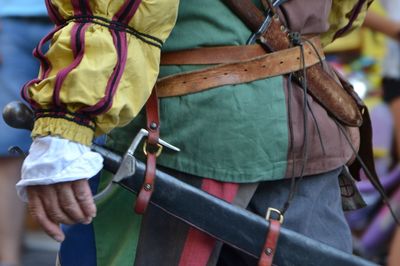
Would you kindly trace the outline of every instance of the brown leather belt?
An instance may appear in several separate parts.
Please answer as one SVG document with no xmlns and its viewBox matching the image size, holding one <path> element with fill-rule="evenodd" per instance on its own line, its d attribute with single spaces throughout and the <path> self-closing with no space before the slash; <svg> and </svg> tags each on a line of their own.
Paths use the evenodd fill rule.
<svg viewBox="0 0 400 266">
<path fill-rule="evenodd" d="M 165 77 L 158 80 L 157 85 L 157 93 L 159 97 L 165 97 L 180 96 L 198 92 L 225 85 L 230 85 L 244 83 L 290 73 L 303 69 L 303 65 L 301 61 L 301 52 L 300 47 L 295 47 L 266 54 L 264 50 L 258 45 L 251 46 L 235 46 L 208 48 L 202 48 L 165 54 L 163 54 L 161 62 L 165 65 L 190 65 L 213 64 L 218 64 L 220 65 L 205 68 L 200 70 L 182 73 Z M 313 45 L 307 42 L 304 43 L 304 66 L 308 67 L 319 63 L 324 57 L 323 51 L 318 37 L 314 37 L 309 40 Z"/>
<path fill-rule="evenodd" d="M 230 46 L 210 47 L 198 48 L 194 49 L 171 52 L 162 53 L 161 60 L 161 65 L 203 65 L 222 64 L 233 63 L 241 61 L 250 60 L 256 57 L 261 56 L 266 54 L 265 50 L 262 46 L 257 44 L 258 45 L 236 46 Z"/>
</svg>

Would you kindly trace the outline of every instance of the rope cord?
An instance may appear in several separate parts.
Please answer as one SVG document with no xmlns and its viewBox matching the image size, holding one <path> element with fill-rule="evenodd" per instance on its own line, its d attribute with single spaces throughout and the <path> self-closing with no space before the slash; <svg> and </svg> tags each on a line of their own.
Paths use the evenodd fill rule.
<svg viewBox="0 0 400 266">
<path fill-rule="evenodd" d="M 387 196 L 382 185 L 373 178 L 371 177 L 373 176 L 356 150 L 343 126 L 335 119 L 333 119 L 337 125 L 343 135 L 350 146 L 353 152 L 361 166 L 366 175 L 372 184 L 379 193 L 381 197 L 382 200 L 388 208 L 393 218 L 398 225 L 400 225 L 400 222 L 390 203 L 390 199 Z"/>
<path fill-rule="evenodd" d="M 307 113 L 308 108 L 307 91 L 308 91 L 307 86 L 307 76 L 305 63 L 304 48 L 303 44 L 300 38 L 298 33 L 293 33 L 295 34 L 291 34 L 292 38 L 292 42 L 294 46 L 299 46 L 300 50 L 300 58 L 302 66 L 302 72 L 301 70 L 302 75 L 300 79 L 302 88 L 304 92 L 303 101 L 303 131 L 304 129 L 303 145 L 302 166 L 298 180 L 297 181 L 293 173 L 291 180 L 291 184 L 289 194 L 287 199 L 285 202 L 281 211 L 282 215 L 284 215 L 288 209 L 296 193 L 298 187 L 298 183 L 303 179 L 304 175 L 305 168 L 308 160 L 308 131 L 307 127 L 308 117 L 308 111 Z M 290 82 L 290 90 L 293 88 Z"/>
<path fill-rule="evenodd" d="M 73 16 L 66 19 L 64 23 L 67 24 L 71 22 L 82 23 L 93 23 L 98 25 L 103 26 L 116 31 L 120 31 L 125 32 L 135 37 L 148 44 L 156 47 L 161 49 L 163 42 L 159 39 L 151 35 L 140 32 L 130 26 L 115 20 L 110 20 L 106 18 L 98 16 L 92 15 L 79 15 L 77 16 Z"/>
<path fill-rule="evenodd" d="M 282 215 L 287 211 L 297 191 L 299 182 L 303 179 L 306 165 L 308 160 L 308 131 L 307 127 L 308 117 L 308 111 L 310 112 L 316 129 L 323 153 L 326 154 L 325 146 L 323 144 L 321 132 L 319 127 L 314 113 L 307 98 L 308 92 L 307 77 L 307 73 L 305 63 L 304 49 L 304 45 L 303 41 L 309 43 L 312 47 L 318 57 L 322 66 L 323 60 L 321 56 L 313 43 L 306 39 L 301 37 L 300 33 L 292 33 L 288 35 L 291 37 L 293 45 L 298 45 L 300 48 L 300 56 L 302 67 L 302 75 L 297 77 L 296 81 L 300 84 L 304 92 L 303 105 L 303 125 L 304 129 L 303 148 L 303 153 L 302 166 L 299 178 L 296 180 L 294 173 L 294 165 L 292 169 L 291 184 L 290 191 L 287 199 L 281 211 Z M 289 80 L 288 89 L 289 93 L 288 97 L 291 97 L 292 84 L 290 82 L 294 76 L 292 72 L 289 76 Z M 289 104 L 288 111 L 290 112 L 290 102 Z M 289 119 L 291 117 L 289 114 Z"/>
</svg>

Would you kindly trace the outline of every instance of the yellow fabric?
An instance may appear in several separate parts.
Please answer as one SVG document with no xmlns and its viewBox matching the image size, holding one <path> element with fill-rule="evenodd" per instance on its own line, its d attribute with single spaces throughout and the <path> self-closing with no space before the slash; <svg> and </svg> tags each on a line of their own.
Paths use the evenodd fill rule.
<svg viewBox="0 0 400 266">
<path fill-rule="evenodd" d="M 362 55 L 371 56 L 380 60 L 384 54 L 384 48 L 385 44 L 384 41 L 385 37 L 382 33 L 375 32 L 363 27 L 355 30 L 350 33 L 343 38 L 336 39 L 332 43 L 327 45 L 324 49 L 325 52 L 330 53 L 335 53 L 339 52 L 352 50 L 357 51 L 361 51 Z M 375 1 L 370 5 L 369 10 L 373 11 L 378 14 L 385 15 L 385 12 L 381 5 L 379 1 Z"/>
<path fill-rule="evenodd" d="M 375 159 L 377 159 L 384 158 L 388 156 L 389 152 L 387 149 L 381 148 L 374 148 L 373 151 L 373 155 Z"/>
<path fill-rule="evenodd" d="M 332 0 L 332 6 L 331 11 L 329 15 L 329 19 L 330 27 L 328 31 L 322 35 L 321 39 L 323 46 L 325 46 L 333 41 L 336 33 L 340 30 L 346 27 L 349 23 L 351 19 L 351 15 L 354 8 L 362 1 L 358 0 Z M 366 12 L 368 7 L 374 0 L 369 0 L 364 2 L 364 3 L 361 7 L 360 13 L 357 17 L 353 22 L 348 32 L 350 32 L 354 29 L 361 26 L 365 18 Z"/>
<path fill-rule="evenodd" d="M 374 58 L 376 62 L 368 71 L 368 79 L 371 83 L 373 89 L 377 90 L 381 90 L 382 74 L 382 63 L 384 58 L 386 54 L 386 45 L 387 37 L 383 34 L 379 32 L 371 30 L 367 28 L 362 28 L 362 48 L 361 52 L 363 56 Z M 386 13 L 379 1 L 374 1 L 370 8 L 374 13 L 380 14 L 384 16 Z"/>
<path fill-rule="evenodd" d="M 328 44 L 324 47 L 324 52 L 327 53 L 337 53 L 349 51 L 354 51 L 355 53 L 359 52 L 362 47 L 362 31 L 363 30 L 359 29 L 354 30 L 354 31 L 342 38 L 339 38 Z"/>
<path fill-rule="evenodd" d="M 386 53 L 386 38 L 384 34 L 371 30 L 365 27 L 363 27 L 355 30 L 343 38 L 337 39 L 324 48 L 325 53 L 336 53 L 353 51 L 361 56 L 372 58 L 377 62 L 367 69 L 367 77 L 373 89 L 380 89 L 382 77 L 382 61 Z M 385 15 L 385 11 L 379 1 L 375 1 L 370 5 L 369 9 L 378 14 Z"/>
<path fill-rule="evenodd" d="M 107 133 L 115 127 L 126 125 L 141 109 L 149 96 L 157 78 L 159 70 L 160 49 L 140 40 L 136 37 L 127 33 L 127 60 L 125 69 L 113 100 L 112 108 L 106 112 L 95 117 L 96 135 Z M 117 53 L 114 46 L 112 34 L 108 28 L 97 24 L 90 24 L 85 33 L 85 54 L 79 65 L 68 74 L 61 88 L 60 97 L 61 101 L 69 112 L 75 112 L 83 107 L 94 105 L 104 97 L 106 86 L 117 62 Z M 47 78 L 29 88 L 30 97 L 44 109 L 53 109 L 53 93 L 57 73 L 71 64 L 74 58 L 71 46 L 71 30 L 75 23 L 71 22 L 54 35 L 50 48 L 46 55 L 52 66 L 50 74 Z M 143 0 L 129 25 L 138 31 L 156 37 L 164 42 L 175 24 L 179 0 Z M 70 122 L 66 119 L 38 118 L 34 124 L 33 136 L 58 135 L 62 137 L 88 145 L 90 144 L 94 134 L 90 129 Z M 121 0 L 103 0 L 101 1 L 89 1 L 93 15 L 103 17 L 111 20 L 125 2 Z M 53 4 L 65 20 L 74 15 L 72 1 L 58 0 L 51 0 Z M 79 134 L 71 132 L 76 129 Z"/>
<path fill-rule="evenodd" d="M 159 70 L 160 49 L 145 42 L 127 33 L 128 55 L 126 66 L 114 97 L 112 107 L 106 112 L 94 117 L 96 129 L 93 133 L 87 128 L 78 130 L 80 134 L 70 134 L 67 130 L 72 123 L 65 119 L 38 118 L 34 125 L 33 136 L 57 135 L 88 145 L 94 136 L 107 133 L 115 127 L 124 126 L 138 113 L 145 103 L 156 80 Z M 117 53 L 113 42 L 113 38 L 108 28 L 97 24 L 90 24 L 85 33 L 85 54 L 79 65 L 67 75 L 61 88 L 60 99 L 69 112 L 75 112 L 83 107 L 94 105 L 104 97 L 106 87 L 117 61 Z M 71 47 L 71 31 L 75 23 L 71 22 L 53 36 L 51 48 L 46 55 L 52 66 L 49 77 L 40 82 L 29 87 L 30 98 L 39 103 L 41 108 L 52 110 L 53 106 L 53 93 L 57 73 L 69 66 L 74 60 L 73 51 Z M 155 37 L 163 41 L 167 38 L 175 23 L 179 0 L 143 0 L 129 25 L 138 31 Z M 325 44 L 331 42 L 335 33 L 349 23 L 349 15 L 359 1 L 353 0 L 333 0 L 329 21 L 331 26 L 328 32 L 322 36 Z M 93 14 L 111 20 L 125 2 L 121 0 L 88 0 Z M 51 0 L 51 2 L 65 20 L 74 15 L 74 9 L 71 1 L 63 0 Z M 367 4 L 363 4 L 362 13 L 353 23 L 353 27 L 359 26 L 364 18 Z M 61 127 L 49 126 L 46 123 L 56 123 Z M 80 128 L 84 126 L 74 125 Z"/>
<path fill-rule="evenodd" d="M 92 144 L 93 133 L 92 129 L 67 120 L 66 119 L 45 117 L 46 118 L 40 118 L 35 121 L 35 126 L 32 132 L 32 136 L 39 136 L 48 135 L 59 136 L 67 139 L 74 140 L 88 146 Z"/>
</svg>

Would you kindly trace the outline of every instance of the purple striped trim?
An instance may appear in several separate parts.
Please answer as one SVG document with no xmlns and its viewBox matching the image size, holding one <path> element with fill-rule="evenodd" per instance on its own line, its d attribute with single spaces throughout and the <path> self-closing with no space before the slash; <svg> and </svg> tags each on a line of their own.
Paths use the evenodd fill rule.
<svg viewBox="0 0 400 266">
<path fill-rule="evenodd" d="M 41 112 L 36 111 L 35 114 L 35 120 L 39 119 L 40 118 L 55 118 L 64 119 L 89 128 L 94 131 L 95 129 L 95 125 L 93 121 L 89 118 L 84 117 L 83 118 L 81 114 L 76 114 L 66 111 L 49 110 L 47 111 L 39 111 Z"/>
<path fill-rule="evenodd" d="M 59 25 L 63 24 L 63 20 L 64 21 L 62 17 L 59 13 L 58 11 L 51 2 L 51 0 L 45 0 L 46 8 L 47 8 L 50 19 L 57 25 Z"/>
<path fill-rule="evenodd" d="M 87 112 L 96 115 L 107 111 L 112 107 L 113 99 L 125 69 L 127 58 L 127 36 L 125 32 L 116 31 L 111 29 L 110 32 L 112 34 L 115 48 L 116 48 L 118 57 L 116 65 L 110 78 L 107 83 L 104 97 L 99 102 L 92 106 L 83 108 L 79 110 L 80 113 Z M 82 22 L 84 23 L 76 23 L 71 30 L 71 48 L 73 52 L 74 58 L 73 62 L 67 67 L 59 71 L 56 77 L 53 95 L 53 102 L 56 107 L 62 108 L 62 103 L 60 97 L 61 88 L 68 74 L 79 65 L 83 58 L 85 49 L 85 32 L 91 23 Z M 132 18 L 140 5 L 141 0 L 127 0 L 114 17 L 114 19 L 127 24 Z M 75 16 L 87 16 L 92 14 L 88 0 L 71 0 Z M 42 64 L 45 70 L 42 75 L 42 79 L 48 76 L 51 68 L 46 67 L 46 63 L 50 66 L 50 62 L 43 56 Z M 46 3 L 54 18 L 57 19 L 59 15 L 51 4 L 50 0 L 46 0 Z M 24 98 L 29 99 L 29 93 L 26 88 L 24 91 Z M 26 87 L 42 80 L 37 79 L 29 83 Z M 38 56 L 42 55 L 38 50 Z M 48 38 L 51 39 L 54 33 Z"/>
<path fill-rule="evenodd" d="M 61 107 L 62 104 L 60 98 L 60 91 L 63 83 L 68 74 L 79 65 L 84 55 L 85 39 L 85 35 L 86 29 L 92 24 L 88 23 L 82 24 L 80 23 L 76 23 L 71 31 L 71 46 L 73 50 L 74 54 L 74 59 L 72 63 L 67 67 L 58 72 L 56 77 L 55 86 L 53 94 L 53 102 L 57 107 Z"/>
<path fill-rule="evenodd" d="M 33 55 L 40 60 L 40 62 L 42 70 L 41 79 L 45 79 L 49 74 L 51 70 L 51 63 L 44 54 L 42 50 L 43 50 L 43 48 L 44 44 L 51 40 L 56 32 L 57 32 L 65 26 L 57 26 L 48 34 L 42 39 L 34 50 Z"/>
<path fill-rule="evenodd" d="M 80 6 L 80 1 L 78 0 L 72 0 L 71 3 L 73 7 L 74 11 L 74 15 L 81 15 L 83 14 L 81 9 Z"/>
<path fill-rule="evenodd" d="M 84 15 L 92 15 L 92 12 L 90 8 L 90 4 L 89 4 L 88 0 L 72 0 L 71 2 L 74 10 L 74 14 L 75 16 Z"/>
<path fill-rule="evenodd" d="M 96 115 L 108 111 L 111 107 L 113 102 L 113 98 L 115 94 L 125 68 L 127 59 L 127 37 L 126 33 L 122 32 L 118 32 L 111 31 L 113 38 L 115 47 L 116 45 L 118 56 L 118 60 L 113 72 L 107 84 L 105 95 L 99 102 L 94 105 L 90 107 L 86 107 L 79 110 L 79 112 L 84 112 L 89 113 Z"/>
<path fill-rule="evenodd" d="M 125 32 L 116 32 L 113 30 L 109 30 L 113 37 L 115 47 L 117 51 L 118 56 L 118 60 L 113 72 L 107 84 L 105 95 L 99 102 L 94 105 L 90 107 L 86 107 L 79 110 L 79 112 L 83 112 L 90 113 L 93 115 L 97 115 L 101 113 L 106 112 L 112 107 L 113 99 L 116 92 L 123 73 L 126 65 L 127 57 L 127 36 Z M 138 8 L 141 3 L 141 0 L 127 0 L 124 4 L 116 14 L 113 19 L 127 24 L 132 18 L 136 12 Z"/>
<path fill-rule="evenodd" d="M 73 52 L 74 58 L 73 62 L 67 67 L 61 70 L 57 73 L 53 95 L 53 102 L 56 107 L 61 107 L 62 105 L 60 98 L 60 92 L 63 84 L 68 74 L 79 65 L 83 58 L 85 49 L 85 33 L 87 29 L 92 23 L 75 23 L 71 31 L 71 48 Z M 74 15 L 91 15 L 91 12 L 89 4 L 87 0 L 73 0 L 71 1 L 74 11 Z"/>
<path fill-rule="evenodd" d="M 333 39 L 334 40 L 338 38 L 351 28 L 354 22 L 358 16 L 361 10 L 361 9 L 366 2 L 366 0 L 359 0 L 357 4 L 354 7 L 351 12 L 351 15 L 349 21 L 347 25 L 336 32 Z"/>
<path fill-rule="evenodd" d="M 141 4 L 141 0 L 126 0 L 124 4 L 116 14 L 114 17 L 114 19 L 124 23 L 128 24 L 136 12 L 140 4 Z"/>
<path fill-rule="evenodd" d="M 65 25 L 61 25 L 56 27 L 43 38 L 41 40 L 35 49 L 34 48 L 33 54 L 35 57 L 39 59 L 42 72 L 40 77 L 37 78 L 27 82 L 28 83 L 24 84 L 21 90 L 21 97 L 32 106 L 33 110 L 39 108 L 39 104 L 32 99 L 30 98 L 29 91 L 29 87 L 36 83 L 40 83 L 43 79 L 47 78 L 52 68 L 50 61 L 47 58 L 44 54 L 42 50 L 44 44 L 51 40 L 56 32 L 65 27 Z"/>
<path fill-rule="evenodd" d="M 74 117 L 79 117 L 77 118 L 83 121 L 86 120 L 90 122 L 90 121 L 94 123 L 95 120 L 92 118 L 84 114 L 69 111 L 65 109 L 37 109 L 39 110 L 35 110 L 35 114 L 48 113 L 60 113 L 66 115 L 68 115 Z"/>
<path fill-rule="evenodd" d="M 88 15 L 93 15 L 93 14 L 90 7 L 89 0 L 81 0 L 81 5 L 85 10 L 85 14 Z"/>
</svg>

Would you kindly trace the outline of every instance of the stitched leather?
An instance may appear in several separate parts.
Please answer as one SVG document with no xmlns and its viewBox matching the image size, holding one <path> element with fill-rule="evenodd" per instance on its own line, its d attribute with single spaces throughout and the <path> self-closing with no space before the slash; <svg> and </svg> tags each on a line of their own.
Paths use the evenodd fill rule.
<svg viewBox="0 0 400 266">
<path fill-rule="evenodd" d="M 137 198 L 135 206 L 135 212 L 139 214 L 144 214 L 148 205 L 152 194 L 154 190 L 155 177 L 156 171 L 156 163 L 159 135 L 159 119 L 158 104 L 158 100 L 155 87 L 154 88 L 146 104 L 147 128 L 149 135 L 147 139 L 147 153 L 146 172 L 144 182 L 140 191 Z"/>
<path fill-rule="evenodd" d="M 272 53 L 262 55 L 248 60 L 214 66 L 206 68 L 201 70 L 177 74 L 165 77 L 158 80 L 157 85 L 157 93 L 159 97 L 164 97 L 179 96 L 198 92 L 225 85 L 244 83 L 266 78 L 273 76 L 281 75 L 300 70 L 302 66 L 300 59 L 300 47 L 294 47 L 283 51 L 279 51 Z M 317 64 L 320 60 L 317 54 L 310 44 L 305 44 L 305 65 L 308 67 Z M 318 37 L 315 37 L 309 40 L 312 41 L 317 49 L 319 54 L 323 56 L 323 52 Z"/>
<path fill-rule="evenodd" d="M 280 228 L 281 224 L 277 220 L 269 219 L 270 225 L 265 244 L 259 259 L 258 266 L 268 266 L 272 265 L 274 256 L 277 248 L 278 239 L 279 239 Z"/>
</svg>

